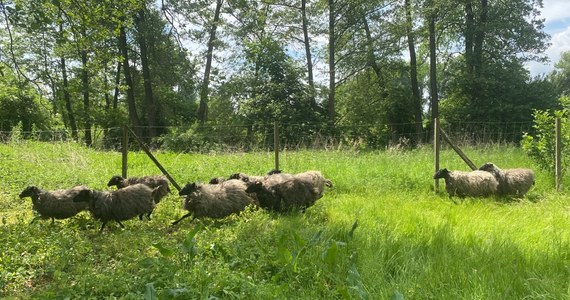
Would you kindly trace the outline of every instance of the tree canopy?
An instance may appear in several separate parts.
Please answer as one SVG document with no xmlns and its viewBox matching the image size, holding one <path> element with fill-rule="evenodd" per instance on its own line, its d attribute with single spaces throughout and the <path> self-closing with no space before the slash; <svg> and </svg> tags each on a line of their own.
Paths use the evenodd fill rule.
<svg viewBox="0 0 570 300">
<path fill-rule="evenodd" d="M 533 79 L 523 65 L 530 60 L 543 61 L 549 37 L 543 30 L 544 22 L 540 17 L 541 0 L 511 0 L 498 2 L 485 0 L 408 0 L 404 2 L 379 0 L 275 1 L 242 0 L 194 1 L 165 0 L 161 2 L 134 0 L 124 1 L 0 0 L 3 21 L 0 29 L 1 131 L 45 129 L 60 132 L 87 145 L 97 143 L 114 148 L 118 142 L 118 128 L 129 124 L 147 142 L 172 144 L 178 138 L 201 135 L 200 141 L 217 134 L 227 143 L 250 143 L 257 140 L 271 146 L 271 138 L 263 134 L 276 122 L 286 125 L 281 134 L 287 143 L 297 143 L 323 135 L 359 138 L 367 147 L 381 147 L 403 138 L 419 143 L 427 141 L 432 118 L 437 117 L 445 124 L 492 123 L 524 123 L 519 132 L 508 139 L 515 141 L 531 126 L 533 110 L 554 108 L 558 96 L 568 93 L 568 54 L 564 55 L 553 74 Z M 98 129 L 103 135 L 92 135 Z"/>
</svg>

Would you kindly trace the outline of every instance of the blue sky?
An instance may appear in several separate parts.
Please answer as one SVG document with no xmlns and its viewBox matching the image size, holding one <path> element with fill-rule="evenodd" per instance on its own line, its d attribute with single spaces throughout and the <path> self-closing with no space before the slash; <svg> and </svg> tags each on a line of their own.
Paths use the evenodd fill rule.
<svg viewBox="0 0 570 300">
<path fill-rule="evenodd" d="M 534 62 L 528 63 L 527 66 L 532 76 L 548 73 L 553 70 L 554 65 L 560 58 L 560 54 L 566 51 L 570 51 L 570 0 L 544 0 L 544 6 L 541 15 L 545 20 L 545 32 L 550 35 L 550 46 L 545 53 L 549 58 L 550 61 L 547 64 Z"/>
</svg>

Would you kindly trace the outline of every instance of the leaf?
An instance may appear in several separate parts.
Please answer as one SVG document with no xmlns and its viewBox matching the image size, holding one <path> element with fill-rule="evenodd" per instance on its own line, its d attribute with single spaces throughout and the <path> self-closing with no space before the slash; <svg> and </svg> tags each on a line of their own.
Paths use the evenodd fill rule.
<svg viewBox="0 0 570 300">
<path fill-rule="evenodd" d="M 348 234 L 349 237 L 352 238 L 354 234 L 354 232 L 358 225 L 358 220 L 356 220 L 353 224 L 351 229 Z"/>
<path fill-rule="evenodd" d="M 158 243 L 154 243 L 153 246 L 154 247 L 158 250 L 161 255 L 165 257 L 170 257 L 174 255 L 174 250 L 164 247 L 162 244 Z"/>
<path fill-rule="evenodd" d="M 146 300 L 153 300 L 158 299 L 156 291 L 154 287 L 154 283 L 147 283 L 145 287 L 145 291 L 144 298 Z"/>
<path fill-rule="evenodd" d="M 324 251 L 322 255 L 324 262 L 328 265 L 332 265 L 336 264 L 338 256 L 338 247 L 337 243 L 333 241 L 334 242 L 331 242 L 328 248 Z"/>
<path fill-rule="evenodd" d="M 390 298 L 390 300 L 404 300 L 404 298 L 403 294 L 402 294 L 398 291 L 394 291 L 394 293 Z"/>
</svg>

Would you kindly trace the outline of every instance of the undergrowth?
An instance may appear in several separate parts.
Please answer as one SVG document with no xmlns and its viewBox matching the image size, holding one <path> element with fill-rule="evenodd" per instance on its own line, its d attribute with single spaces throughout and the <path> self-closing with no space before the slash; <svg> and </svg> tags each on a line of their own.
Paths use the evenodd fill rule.
<svg viewBox="0 0 570 300">
<path fill-rule="evenodd" d="M 47 190 L 82 184 L 98 189 L 106 189 L 106 181 L 121 170 L 121 153 L 96 151 L 71 143 L 23 143 L 0 144 L 0 297 L 18 299 L 36 298 L 157 299 L 539 299 L 561 299 L 569 297 L 570 243 L 570 211 L 565 193 L 553 190 L 553 176 L 539 169 L 519 148 L 498 146 L 463 149 L 477 165 L 490 161 L 502 167 L 531 167 L 536 171 L 536 185 L 524 199 L 484 198 L 449 199 L 440 182 L 440 192 L 434 193 L 432 152 L 429 148 L 406 151 L 362 152 L 281 152 L 280 168 L 290 173 L 317 169 L 333 181 L 334 187 L 307 212 L 282 215 L 253 209 L 221 220 L 185 220 L 174 228 L 169 224 L 186 212 L 181 209 L 181 199 L 173 194 L 162 201 L 148 221 L 126 220 L 124 230 L 112 221 L 102 233 L 97 232 L 100 225 L 85 212 L 66 220 L 40 220 L 30 224 L 33 217 L 30 200 L 18 198 L 18 193 L 31 183 Z M 273 168 L 273 154 L 266 152 L 198 155 L 161 152 L 155 155 L 180 185 L 239 172 L 262 174 Z M 129 153 L 129 175 L 158 174 L 158 170 L 144 153 Z M 468 170 L 467 166 L 450 150 L 443 150 L 441 160 L 443 168 Z"/>
</svg>

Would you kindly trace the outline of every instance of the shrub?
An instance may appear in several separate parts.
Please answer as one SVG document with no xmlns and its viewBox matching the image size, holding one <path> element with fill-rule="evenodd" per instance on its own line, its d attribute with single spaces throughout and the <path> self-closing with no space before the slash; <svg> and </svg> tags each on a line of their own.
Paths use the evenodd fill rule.
<svg viewBox="0 0 570 300">
<path fill-rule="evenodd" d="M 534 136 L 528 133 L 524 134 L 521 143 L 523 150 L 539 164 L 543 169 L 552 171 L 555 167 L 555 146 L 556 134 L 555 129 L 556 119 L 560 117 L 561 123 L 561 132 L 562 158 L 570 156 L 570 148 L 563 147 L 570 141 L 570 105 L 570 96 L 566 96 L 559 99 L 561 109 L 553 110 L 537 110 L 533 113 L 534 121 L 533 129 L 535 130 Z M 564 174 L 568 166 L 564 159 L 562 161 L 562 169 Z"/>
</svg>

